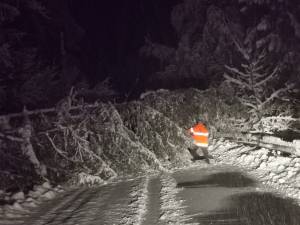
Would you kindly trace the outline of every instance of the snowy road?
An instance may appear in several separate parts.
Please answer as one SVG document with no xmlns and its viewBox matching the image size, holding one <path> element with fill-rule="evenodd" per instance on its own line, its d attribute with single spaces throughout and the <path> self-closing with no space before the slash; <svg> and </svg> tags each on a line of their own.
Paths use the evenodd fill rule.
<svg viewBox="0 0 300 225">
<path fill-rule="evenodd" d="M 177 172 L 173 175 L 176 179 L 178 188 L 183 188 L 179 194 L 180 198 L 185 200 L 186 207 L 185 211 L 191 218 L 190 222 L 203 225 L 223 225 L 227 224 L 234 225 L 300 225 L 300 207 L 290 199 L 286 199 L 272 193 L 265 187 L 255 181 L 255 179 L 240 171 L 232 167 L 217 166 L 209 168 L 182 170 Z"/>
<path fill-rule="evenodd" d="M 243 173 L 231 167 L 211 166 L 206 168 L 197 167 L 178 171 L 171 174 L 159 174 L 155 176 L 138 178 L 114 183 L 99 187 L 77 189 L 68 191 L 49 201 L 42 204 L 37 208 L 33 209 L 30 216 L 6 221 L 6 224 L 47 225 L 106 225 L 121 224 L 152 225 L 157 224 L 161 225 L 168 224 L 209 224 L 222 225 L 226 224 L 235 225 L 265 225 L 269 224 L 276 225 L 300 225 L 300 208 L 288 200 L 264 191 L 254 180 Z"/>
</svg>

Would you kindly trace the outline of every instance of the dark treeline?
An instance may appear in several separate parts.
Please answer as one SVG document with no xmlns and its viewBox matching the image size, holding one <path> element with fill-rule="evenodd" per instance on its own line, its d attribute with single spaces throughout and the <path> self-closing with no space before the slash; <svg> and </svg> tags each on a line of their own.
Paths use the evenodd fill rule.
<svg viewBox="0 0 300 225">
<path fill-rule="evenodd" d="M 262 72 L 271 75 L 276 68 L 276 74 L 266 84 L 271 94 L 287 86 L 286 92 L 274 97 L 297 99 L 299 86 L 300 34 L 300 7 L 297 1 L 267 0 L 221 0 L 149 1 L 135 0 L 128 2 L 115 0 L 108 3 L 92 0 L 84 1 L 70 0 L 66 1 L 54 0 L 21 0 L 17 1 L 0 0 L 0 25 L 1 29 L 0 38 L 0 110 L 2 114 L 19 111 L 25 106 L 30 109 L 50 107 L 55 105 L 75 87 L 78 95 L 88 101 L 100 100 L 105 101 L 125 100 L 133 98 L 146 89 L 196 87 L 202 89 L 224 86 L 224 81 L 233 82 L 224 77 L 224 73 L 229 73 L 230 77 L 235 78 L 245 69 L 245 65 L 253 65 L 257 62 L 261 63 Z M 261 102 L 269 98 L 259 92 Z"/>
<path fill-rule="evenodd" d="M 0 116 L 0 188 L 13 190 L 26 188 L 45 179 L 55 182 L 71 181 L 75 183 L 81 173 L 107 179 L 114 176 L 144 170 L 176 166 L 191 162 L 187 150 L 189 142 L 184 131 L 199 119 L 207 123 L 211 133 L 239 133 L 253 131 L 260 133 L 283 131 L 299 135 L 300 100 L 299 93 L 300 69 L 300 7 L 296 0 L 196 0 L 110 1 L 106 3 L 96 0 L 0 0 L 0 113 L 5 115 Z M 147 91 L 153 89 L 179 89 L 175 91 L 161 90 L 155 92 Z M 128 101 L 136 98 L 144 91 L 138 101 Z"/>
</svg>

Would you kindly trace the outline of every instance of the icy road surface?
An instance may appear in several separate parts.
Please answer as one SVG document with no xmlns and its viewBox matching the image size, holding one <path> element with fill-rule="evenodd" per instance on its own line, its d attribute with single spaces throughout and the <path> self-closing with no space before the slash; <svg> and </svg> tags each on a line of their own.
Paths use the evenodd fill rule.
<svg viewBox="0 0 300 225">
<path fill-rule="evenodd" d="M 283 198 L 267 191 L 244 173 L 232 167 L 216 166 L 209 166 L 204 168 L 198 167 L 181 170 L 168 174 L 158 174 L 154 176 L 125 180 L 99 187 L 85 188 L 80 188 L 68 191 L 32 210 L 29 216 L 2 221 L 0 219 L 0 224 L 49 225 L 108 225 L 119 224 L 154 225 L 177 224 L 226 225 L 300 225 L 300 207 L 294 204 L 292 200 Z"/>
</svg>

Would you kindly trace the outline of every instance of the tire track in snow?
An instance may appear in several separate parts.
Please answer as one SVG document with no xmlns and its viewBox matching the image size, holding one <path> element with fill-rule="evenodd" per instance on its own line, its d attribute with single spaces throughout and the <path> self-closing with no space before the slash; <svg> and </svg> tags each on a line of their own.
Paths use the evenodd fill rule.
<svg viewBox="0 0 300 225">
<path fill-rule="evenodd" d="M 54 212 L 68 201 L 72 201 L 74 195 L 74 199 L 79 193 L 80 195 L 81 190 L 77 189 L 66 192 L 68 193 L 59 194 L 56 198 L 55 204 L 51 204 L 53 205 L 49 210 L 49 206 L 48 203 L 42 203 L 36 202 L 36 204 L 40 204 L 38 208 L 31 208 L 31 214 L 27 214 L 23 216 L 17 215 L 15 215 L 15 217 L 5 219 L 7 220 L 0 221 L 0 225 L 5 225 L 11 224 L 15 225 L 20 224 L 28 225 L 26 224 L 31 224 L 34 222 L 28 222 L 28 217 L 31 221 L 35 221 L 37 222 L 40 217 L 43 216 L 47 216 L 48 213 Z"/>
<path fill-rule="evenodd" d="M 129 206 L 130 210 L 130 214 L 128 218 L 128 216 L 123 217 L 121 223 L 119 224 L 126 225 L 141 225 L 144 219 L 147 209 L 148 195 L 149 177 L 145 177 L 143 178 L 142 178 L 138 185 L 134 187 L 130 194 L 131 198 L 131 202 Z"/>
<path fill-rule="evenodd" d="M 180 190 L 176 188 L 177 184 L 176 180 L 169 174 L 168 173 L 164 173 L 161 177 L 161 182 L 162 186 L 161 191 L 161 208 L 162 214 L 160 218 L 160 224 L 185 225 L 184 224 L 196 225 L 198 223 L 189 223 L 190 217 L 186 215 L 185 210 L 186 207 L 183 204 L 183 200 L 178 199 L 177 195 Z"/>
<path fill-rule="evenodd" d="M 31 217 L 31 221 L 25 224 L 38 225 L 59 224 L 71 215 L 76 207 L 78 207 L 86 201 L 86 198 L 90 197 L 91 193 L 87 192 L 87 188 L 83 188 L 85 189 L 79 189 L 77 190 L 62 196 L 59 200 L 55 199 L 51 201 L 45 202 L 41 209 L 37 212 Z M 50 205 L 54 203 L 55 204 L 52 208 Z M 49 206 L 51 207 L 49 211 Z"/>
<path fill-rule="evenodd" d="M 24 224 L 39 225 L 80 225 L 91 225 L 100 224 L 109 225 L 113 224 L 126 225 L 136 225 L 140 224 L 146 211 L 146 204 L 149 178 L 145 177 L 142 178 L 114 183 L 99 187 L 85 188 L 78 189 L 67 193 L 43 204 L 36 211 Z"/>
<path fill-rule="evenodd" d="M 189 217 L 186 216 L 182 200 L 177 199 L 177 193 L 181 190 L 176 187 L 176 180 L 169 174 L 165 173 L 160 176 L 151 177 L 147 176 L 105 185 L 100 187 L 84 188 L 67 192 L 50 201 L 45 202 L 32 217 L 27 220 L 24 224 L 39 225 L 96 225 L 110 225 L 114 224 L 123 225 L 145 225 L 160 224 L 158 225 L 171 224 L 177 225 L 189 224 Z M 153 208 L 155 211 L 153 214 Z"/>
<path fill-rule="evenodd" d="M 151 225 L 158 224 L 160 215 L 161 213 L 160 204 L 161 202 L 160 197 L 161 183 L 159 177 L 155 176 L 156 177 L 149 178 L 149 181 L 147 193 L 147 200 L 146 205 L 147 209 L 144 215 L 144 220 L 142 221 L 142 225 Z"/>
<path fill-rule="evenodd" d="M 91 199 L 87 199 L 87 201 L 81 206 L 76 209 L 73 214 L 71 218 L 70 218 L 64 223 L 62 224 L 67 225 L 80 225 L 85 224 L 83 225 L 96 224 L 101 224 L 102 220 L 99 221 L 99 216 L 98 218 L 99 213 L 98 209 L 104 209 L 107 204 L 107 203 L 114 193 L 115 187 L 114 183 L 113 185 L 109 184 L 111 185 L 105 185 L 105 186 L 89 188 L 90 190 L 88 191 L 93 191 L 94 194 L 93 194 Z"/>
<path fill-rule="evenodd" d="M 119 183 L 116 184 L 111 196 L 106 202 L 103 207 L 102 210 L 99 208 L 97 217 L 99 222 L 101 221 L 102 222 L 98 224 L 112 225 L 115 224 L 122 224 L 121 222 L 123 217 L 126 217 L 130 212 L 128 205 L 129 206 L 131 199 L 130 193 L 131 191 L 139 181 L 127 181 Z"/>
</svg>

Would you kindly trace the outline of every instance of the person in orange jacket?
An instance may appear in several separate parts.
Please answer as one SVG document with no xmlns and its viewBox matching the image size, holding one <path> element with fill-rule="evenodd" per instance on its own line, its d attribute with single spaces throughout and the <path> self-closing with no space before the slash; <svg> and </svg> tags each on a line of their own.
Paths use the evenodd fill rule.
<svg viewBox="0 0 300 225">
<path fill-rule="evenodd" d="M 209 160 L 208 150 L 209 132 L 204 123 L 200 122 L 197 122 L 195 125 L 188 130 L 190 134 L 192 137 L 194 146 L 191 148 L 189 148 L 189 150 L 191 154 L 194 158 L 194 160 L 205 159 L 205 160 L 208 164 L 210 163 Z M 200 156 L 198 152 L 198 150 L 201 150 L 203 154 L 203 156 Z"/>
</svg>

